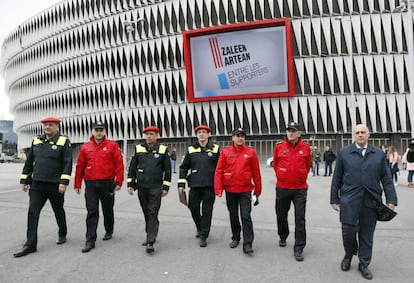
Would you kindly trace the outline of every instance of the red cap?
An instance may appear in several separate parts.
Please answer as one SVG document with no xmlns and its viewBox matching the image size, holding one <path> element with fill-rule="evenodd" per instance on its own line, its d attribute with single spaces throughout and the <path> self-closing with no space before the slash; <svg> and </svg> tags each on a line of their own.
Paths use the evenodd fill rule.
<svg viewBox="0 0 414 283">
<path fill-rule="evenodd" d="M 197 132 L 197 131 L 202 129 L 205 130 L 210 133 L 211 132 L 211 128 L 205 125 L 201 125 L 197 126 L 194 130 L 196 134 Z"/>
<path fill-rule="evenodd" d="M 143 132 L 144 134 L 150 131 L 156 132 L 159 133 L 160 131 L 160 129 L 158 127 L 154 126 L 149 126 L 145 128 L 144 128 Z"/>
<path fill-rule="evenodd" d="M 58 124 L 62 121 L 58 118 L 54 117 L 45 117 L 47 118 L 43 118 L 41 121 L 41 123 L 54 123 Z"/>
</svg>

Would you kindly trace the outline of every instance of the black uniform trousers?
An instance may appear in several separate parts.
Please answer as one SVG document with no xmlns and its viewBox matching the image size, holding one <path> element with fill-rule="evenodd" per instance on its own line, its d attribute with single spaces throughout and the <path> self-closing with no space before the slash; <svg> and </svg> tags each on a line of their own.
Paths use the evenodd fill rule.
<svg viewBox="0 0 414 283">
<path fill-rule="evenodd" d="M 377 217 L 377 211 L 374 205 L 370 205 L 367 203 L 372 203 L 372 200 L 370 201 L 368 196 L 365 196 L 363 204 L 360 211 L 359 217 L 359 221 L 358 225 L 353 225 L 342 223 L 342 231 L 343 243 L 345 251 L 346 256 L 356 255 L 358 251 L 359 263 L 364 267 L 368 267 L 371 261 L 372 256 L 373 242 L 374 233 L 376 225 Z M 357 239 L 357 233 L 358 235 L 358 241 Z M 358 243 L 359 241 L 359 249 L 358 247 Z"/>
<path fill-rule="evenodd" d="M 208 238 L 211 226 L 212 215 L 213 211 L 213 207 L 215 200 L 215 195 L 213 187 L 198 187 L 194 188 L 191 188 L 189 194 L 189 199 L 188 206 L 190 210 L 195 224 L 198 232 L 200 233 L 200 237 Z M 201 209 L 199 208 L 201 204 Z"/>
<path fill-rule="evenodd" d="M 240 241 L 240 236 L 241 228 L 243 229 L 243 246 L 252 245 L 253 240 L 254 236 L 253 226 L 251 218 L 251 192 L 236 193 L 226 192 L 226 198 L 227 206 L 230 216 L 231 227 L 232 233 L 232 240 Z M 241 227 L 239 217 L 239 207 L 241 217 L 242 227 Z"/>
<path fill-rule="evenodd" d="M 29 190 L 30 201 L 28 214 L 27 231 L 27 240 L 25 246 L 36 248 L 37 246 L 37 235 L 38 225 L 40 213 L 43 207 L 47 200 L 49 200 L 55 215 L 56 221 L 58 225 L 59 229 L 58 234 L 61 237 L 66 236 L 67 232 L 67 229 L 65 213 L 63 206 L 64 202 L 64 194 L 59 193 L 59 183 L 48 183 L 42 182 L 34 181 Z"/>
<path fill-rule="evenodd" d="M 99 201 L 101 201 L 102 212 L 103 214 L 105 231 L 108 233 L 112 233 L 114 224 L 114 212 L 113 208 L 115 199 L 114 190 L 114 185 L 113 180 L 93 180 L 91 181 L 85 181 L 86 186 L 85 193 L 85 198 L 87 211 L 86 224 L 87 231 L 86 232 L 86 242 L 95 242 L 97 237 L 97 233 L 96 232 L 99 219 Z"/>
<path fill-rule="evenodd" d="M 147 243 L 153 244 L 156 240 L 159 228 L 159 224 L 158 215 L 161 203 L 162 192 L 160 188 L 138 188 L 138 196 L 139 200 L 145 219 L 145 230 L 147 234 L 147 238 L 146 239 Z"/>
<path fill-rule="evenodd" d="M 307 189 L 286 189 L 276 188 L 276 198 L 275 207 L 277 218 L 278 234 L 281 240 L 286 240 L 289 234 L 288 217 L 288 213 L 290 209 L 291 201 L 294 205 L 295 215 L 295 238 L 294 251 L 302 251 L 306 244 L 305 212 L 306 210 L 307 193 Z"/>
</svg>

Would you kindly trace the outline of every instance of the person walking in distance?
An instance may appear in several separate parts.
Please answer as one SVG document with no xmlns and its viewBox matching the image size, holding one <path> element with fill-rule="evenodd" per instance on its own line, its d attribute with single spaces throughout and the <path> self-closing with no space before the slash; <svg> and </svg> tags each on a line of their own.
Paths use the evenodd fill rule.
<svg viewBox="0 0 414 283">
<path fill-rule="evenodd" d="M 220 152 L 217 144 L 212 143 L 209 139 L 211 128 L 205 125 L 200 125 L 194 129 L 197 138 L 192 145 L 188 147 L 187 152 L 180 167 L 178 185 L 178 189 L 184 191 L 186 182 L 190 188 L 188 205 L 197 230 L 196 236 L 199 240 L 200 247 L 206 247 L 211 225 L 214 201 L 215 201 L 214 186 L 214 176 Z"/>
<path fill-rule="evenodd" d="M 307 181 L 308 173 L 312 165 L 312 159 L 310 147 L 308 144 L 302 141 L 300 127 L 296 122 L 290 122 L 286 128 L 286 138 L 275 145 L 273 161 L 274 170 L 277 178 L 276 187 L 276 200 L 275 207 L 277 219 L 278 234 L 280 238 L 279 243 L 279 247 L 285 247 L 287 238 L 289 234 L 288 215 L 291 203 L 293 202 L 295 211 L 295 233 L 294 256 L 297 261 L 304 261 L 303 250 L 306 244 L 306 235 L 305 216 L 307 197 L 308 186 Z"/>
<path fill-rule="evenodd" d="M 176 163 L 177 157 L 176 148 L 173 148 L 173 149 L 170 155 L 171 162 L 171 166 L 173 173 L 176 173 Z"/>
<path fill-rule="evenodd" d="M 72 152 L 70 140 L 59 132 L 60 118 L 48 117 L 41 120 L 44 134 L 38 136 L 33 139 L 21 176 L 20 182 L 25 193 L 29 190 L 29 195 L 30 199 L 27 226 L 27 239 L 22 249 L 15 253 L 13 257 L 21 257 L 37 251 L 37 233 L 40 213 L 47 200 L 49 200 L 55 215 L 56 221 L 59 227 L 57 244 L 60 245 L 66 242 L 67 229 L 66 218 L 64 207 L 64 194 L 70 181 L 72 169 Z"/>
<path fill-rule="evenodd" d="M 319 164 L 321 160 L 321 155 L 316 146 L 315 145 L 312 149 L 311 153 L 312 157 L 312 170 L 313 176 L 319 176 Z"/>
<path fill-rule="evenodd" d="M 120 149 L 117 143 L 106 138 L 106 126 L 103 122 L 99 121 L 92 125 L 92 135 L 87 143 L 82 146 L 77 161 L 75 179 L 75 191 L 80 195 L 82 179 L 85 181 L 85 196 L 87 212 L 86 223 L 86 240 L 85 245 L 81 252 L 86 253 L 95 247 L 95 243 L 97 236 L 96 232 L 99 218 L 99 200 L 101 203 L 104 220 L 105 234 L 102 240 L 109 240 L 112 238 L 114 226 L 114 213 L 115 191 L 120 190 L 124 179 L 124 168 L 122 156 Z"/>
<path fill-rule="evenodd" d="M 254 238 L 253 224 L 251 218 L 251 209 L 252 191 L 257 198 L 261 195 L 262 187 L 260 168 L 258 158 L 254 149 L 245 145 L 246 132 L 241 127 L 232 131 L 232 145 L 223 149 L 220 154 L 219 160 L 216 169 L 214 181 L 215 193 L 220 198 L 225 190 L 226 194 L 226 202 L 229 213 L 232 233 L 232 241 L 229 248 L 235 248 L 239 245 L 240 239 L 240 232 L 243 231 L 243 252 L 247 254 L 253 253 L 252 245 Z M 242 225 L 240 225 L 239 214 L 239 208 L 240 212 Z M 257 205 L 258 201 L 254 203 Z"/>
<path fill-rule="evenodd" d="M 336 156 L 332 151 L 330 147 L 331 146 L 327 146 L 326 145 L 325 150 L 323 157 L 325 164 L 325 172 L 324 176 L 331 176 L 332 172 L 332 163 L 335 161 L 336 157 Z"/>
<path fill-rule="evenodd" d="M 392 211 L 397 204 L 397 197 L 387 162 L 383 150 L 368 143 L 370 133 L 366 125 L 360 124 L 354 128 L 354 138 L 355 142 L 344 148 L 339 152 L 335 170 L 332 180 L 331 189 L 330 204 L 335 211 L 339 211 L 339 217 L 342 224 L 342 236 L 345 255 L 340 265 L 342 271 L 346 271 L 350 270 L 352 257 L 358 254 L 359 262 L 359 271 L 364 278 L 370 280 L 374 277 L 368 267 L 371 262 L 374 233 L 378 217 L 377 210 L 378 204 L 382 203 L 382 192 L 385 192 L 386 200 L 386 204 Z"/>
<path fill-rule="evenodd" d="M 143 131 L 146 141 L 136 146 L 136 152 L 131 160 L 128 172 L 127 189 L 129 194 L 133 195 L 134 190 L 138 190 L 138 197 L 145 219 L 146 240 L 141 244 L 146 247 L 146 252 L 150 254 L 154 252 L 154 244 L 158 235 L 159 225 L 158 215 L 161 204 L 161 198 L 167 195 L 171 184 L 171 164 L 167 146 L 161 144 L 157 142 L 158 136 L 160 129 L 155 126 L 148 126 Z"/>
</svg>

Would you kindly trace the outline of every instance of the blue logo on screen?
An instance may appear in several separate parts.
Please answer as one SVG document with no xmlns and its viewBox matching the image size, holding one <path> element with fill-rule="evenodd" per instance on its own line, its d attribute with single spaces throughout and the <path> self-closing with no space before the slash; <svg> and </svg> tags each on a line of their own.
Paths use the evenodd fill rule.
<svg viewBox="0 0 414 283">
<path fill-rule="evenodd" d="M 229 84 L 226 76 L 225 73 L 222 73 L 218 74 L 218 79 L 220 84 L 220 88 L 223 89 L 229 89 Z"/>
</svg>

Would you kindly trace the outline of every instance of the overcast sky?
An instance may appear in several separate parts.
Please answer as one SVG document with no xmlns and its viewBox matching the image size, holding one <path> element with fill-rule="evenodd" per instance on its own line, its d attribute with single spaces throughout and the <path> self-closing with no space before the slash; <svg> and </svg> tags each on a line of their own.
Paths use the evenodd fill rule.
<svg viewBox="0 0 414 283">
<path fill-rule="evenodd" d="M 0 40 L 1 44 L 6 36 L 20 24 L 31 17 L 63 0 L 0 0 Z M 5 93 L 4 86 L 4 80 L 0 75 L 0 119 L 12 119 L 13 117 L 9 110 L 9 100 Z"/>
</svg>

